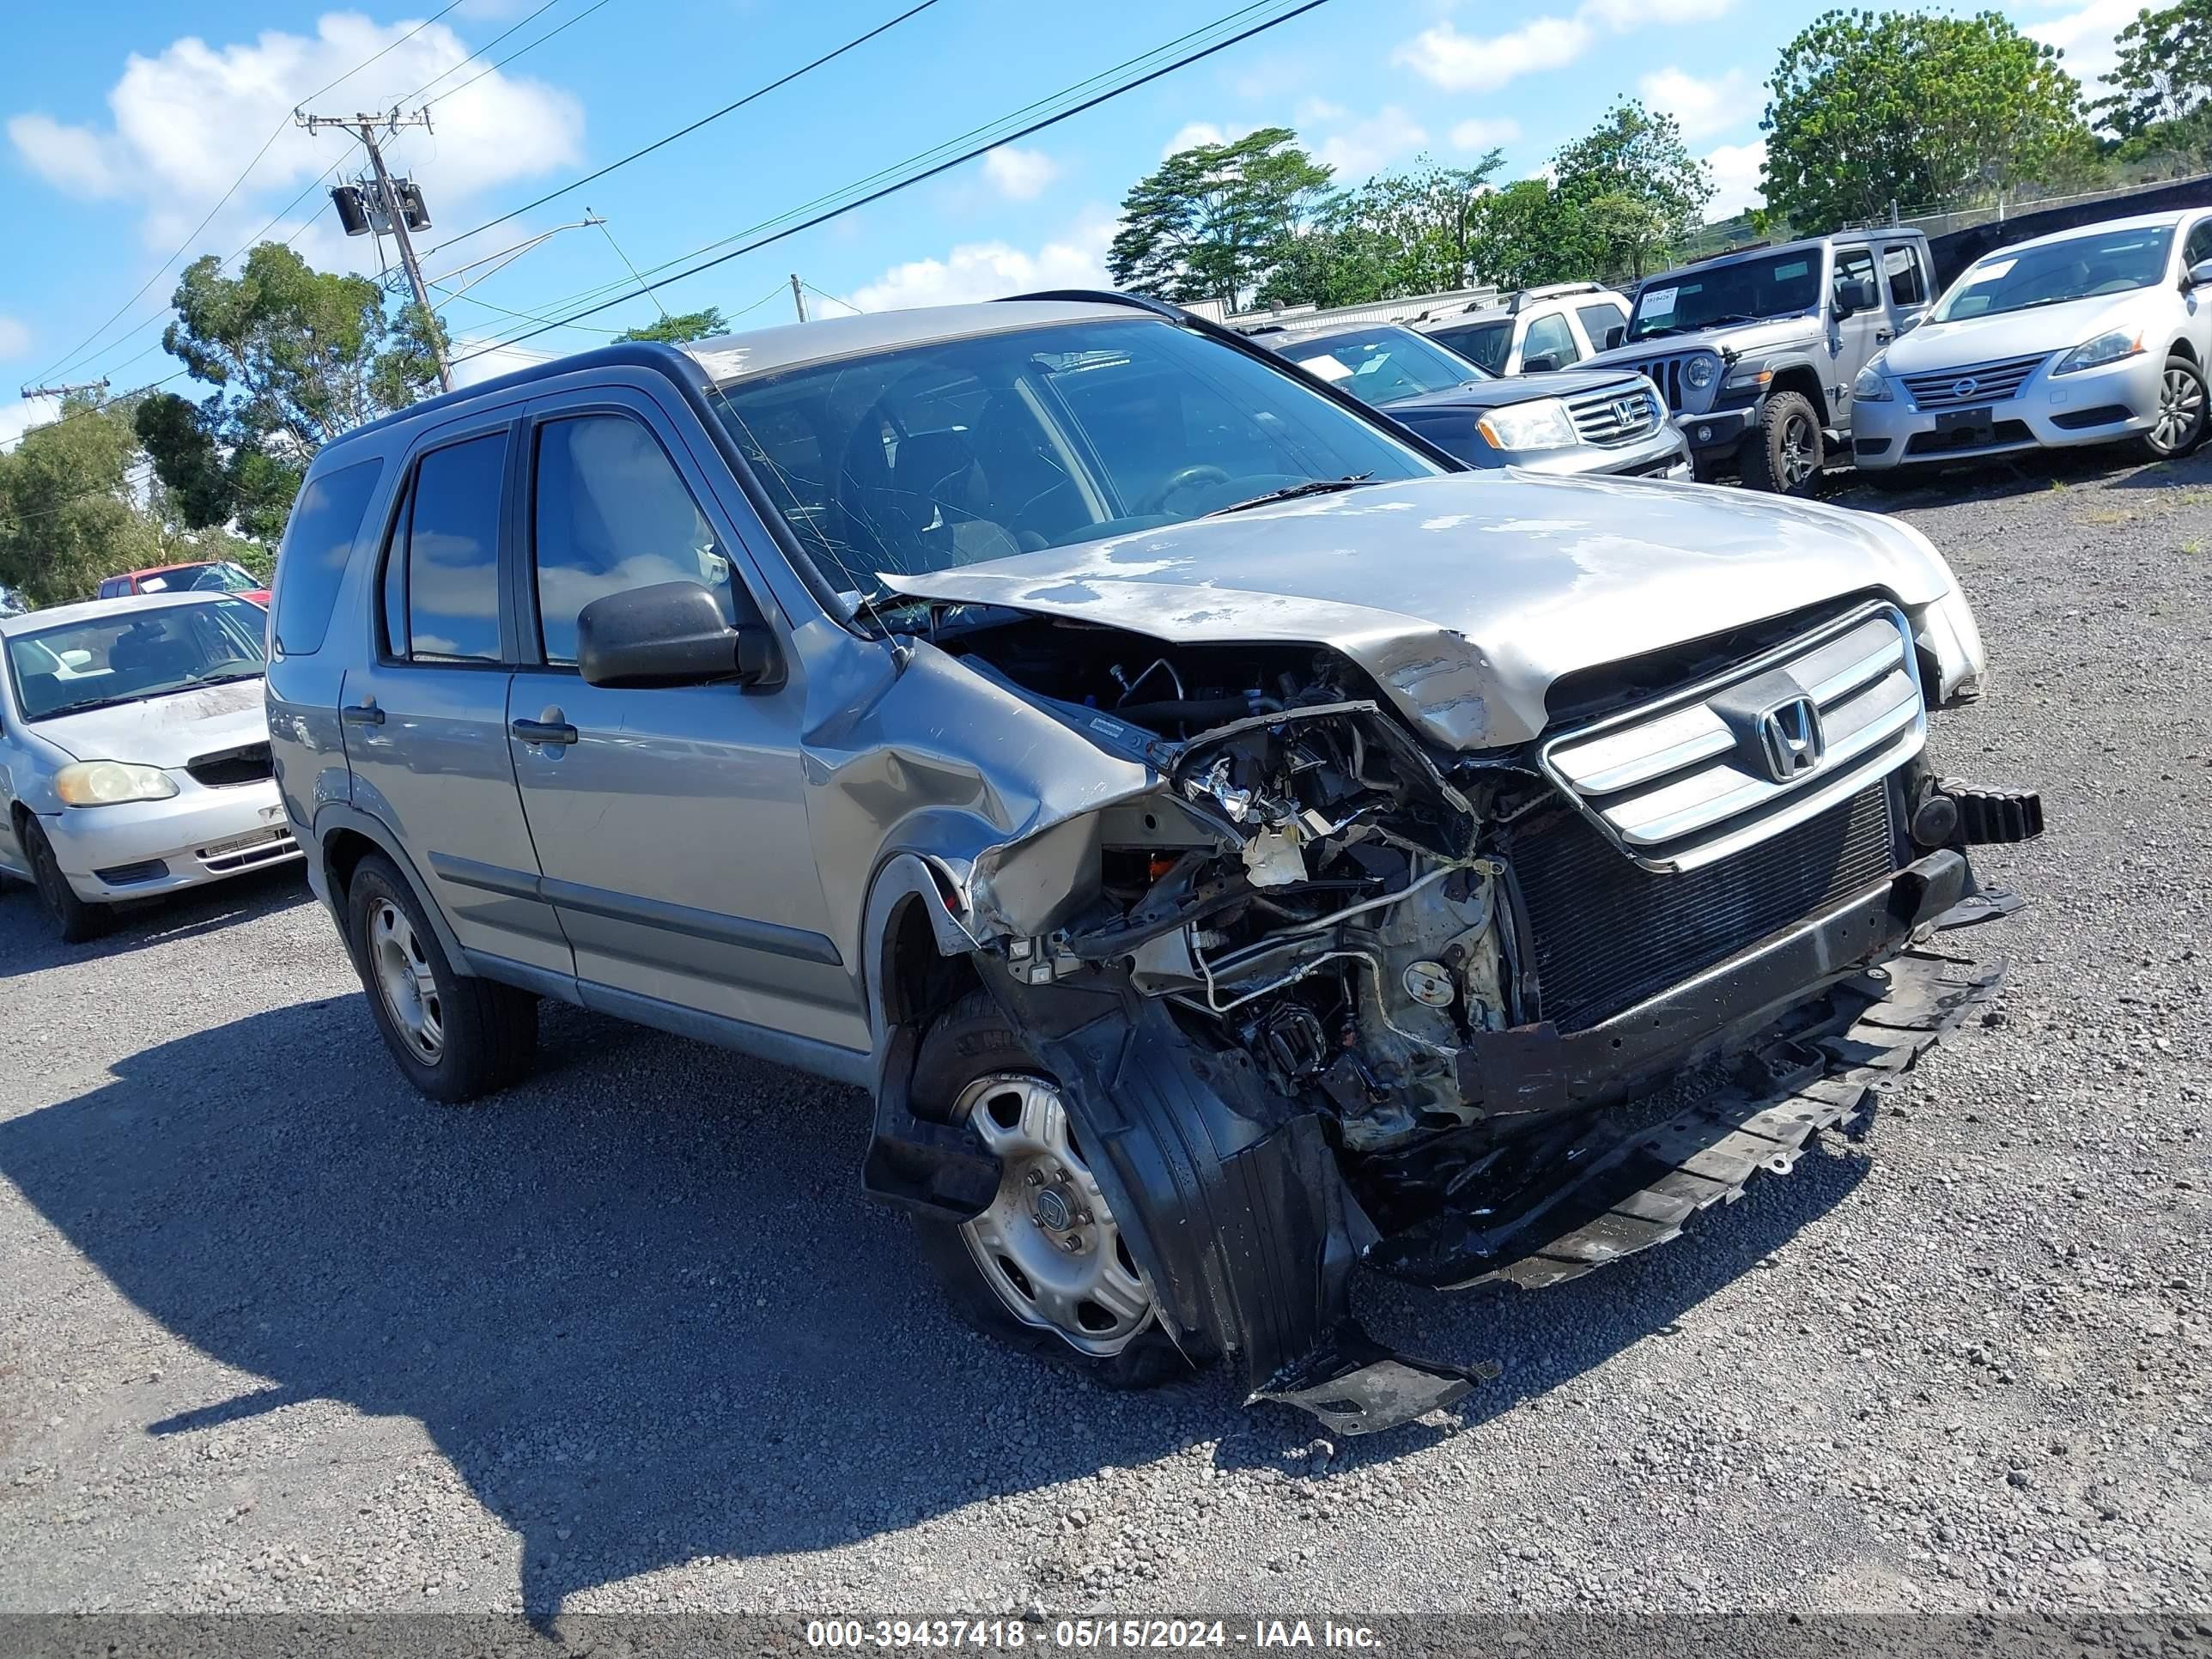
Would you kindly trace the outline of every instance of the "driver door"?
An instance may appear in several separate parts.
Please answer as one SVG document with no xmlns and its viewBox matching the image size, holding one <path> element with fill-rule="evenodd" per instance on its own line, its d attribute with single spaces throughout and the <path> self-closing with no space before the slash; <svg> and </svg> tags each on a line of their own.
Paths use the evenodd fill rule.
<svg viewBox="0 0 2212 1659">
<path fill-rule="evenodd" d="M 1849 430 L 1853 381 L 1862 368 L 1893 337 L 1889 312 L 1878 297 L 1874 306 L 1842 317 L 1838 295 L 1849 285 L 1861 282 L 1874 285 L 1878 296 L 1880 292 L 1877 261 L 1873 248 L 1863 245 L 1836 249 L 1830 290 L 1832 368 L 1827 398 L 1836 427 Z"/>
</svg>

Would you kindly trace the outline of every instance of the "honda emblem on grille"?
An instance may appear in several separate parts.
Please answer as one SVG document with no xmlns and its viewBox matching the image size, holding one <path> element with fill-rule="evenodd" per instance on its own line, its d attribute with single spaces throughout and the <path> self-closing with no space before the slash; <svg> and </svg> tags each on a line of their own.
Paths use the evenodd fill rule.
<svg viewBox="0 0 2212 1659">
<path fill-rule="evenodd" d="M 1979 383 L 1975 378 L 1968 376 L 1954 382 L 1950 389 L 1954 397 L 1961 400 L 1972 398 L 1979 389 Z"/>
<path fill-rule="evenodd" d="M 1613 404 L 1613 415 L 1622 428 L 1633 428 L 1642 423 L 1646 413 L 1645 399 L 1640 395 L 1617 398 Z"/>
<path fill-rule="evenodd" d="M 1758 725 L 1762 752 L 1770 777 L 1777 783 L 1789 783 L 1818 769 L 1825 755 L 1825 737 L 1817 706 L 1808 697 L 1796 697 L 1762 714 Z"/>
</svg>

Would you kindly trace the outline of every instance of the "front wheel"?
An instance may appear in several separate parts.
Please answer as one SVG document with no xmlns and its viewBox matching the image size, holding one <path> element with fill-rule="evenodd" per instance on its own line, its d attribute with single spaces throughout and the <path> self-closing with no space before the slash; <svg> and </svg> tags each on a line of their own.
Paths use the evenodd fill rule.
<svg viewBox="0 0 2212 1659">
<path fill-rule="evenodd" d="M 537 1034 L 537 999 L 512 988 L 456 971 L 443 951 L 416 896 L 394 864 L 374 854 L 356 866 L 348 889 L 349 936 L 374 1016 L 398 1065 L 420 1092 L 440 1102 L 459 1103 L 505 1086 L 526 1073 L 534 1056 Z"/>
<path fill-rule="evenodd" d="M 1000 1183 L 988 1207 L 969 1221 L 955 1224 L 916 1218 L 921 1251 L 939 1274 L 955 1310 L 969 1325 L 1015 1347 L 1081 1368 L 1106 1387 L 1147 1388 L 1188 1373 L 1191 1367 L 1160 1324 L 1156 1301 L 1091 1168 L 1079 1131 L 1058 1085 L 1030 1055 L 1026 1045 L 987 993 L 978 991 L 958 1002 L 932 1026 L 917 1056 L 912 1096 L 918 1115 L 970 1125 L 1000 1166 Z"/>
<path fill-rule="evenodd" d="M 2188 358 L 2177 355 L 2168 359 L 2160 378 L 2159 403 L 2154 424 L 2142 441 L 2153 459 L 2166 460 L 2185 455 L 2203 440 L 2207 430 L 2208 411 L 2207 383 L 2203 372 Z"/>
<path fill-rule="evenodd" d="M 1767 398 L 1743 447 L 1742 477 L 1748 487 L 1783 495 L 1801 495 L 1811 489 L 1825 464 L 1824 438 L 1818 412 L 1807 397 L 1794 392 L 1778 392 Z"/>
<path fill-rule="evenodd" d="M 35 818 L 26 817 L 21 821 L 19 837 L 29 864 L 43 912 L 63 943 L 77 944 L 90 941 L 105 930 L 110 914 L 106 906 L 82 900 L 75 892 L 60 868 L 48 837 Z"/>
</svg>

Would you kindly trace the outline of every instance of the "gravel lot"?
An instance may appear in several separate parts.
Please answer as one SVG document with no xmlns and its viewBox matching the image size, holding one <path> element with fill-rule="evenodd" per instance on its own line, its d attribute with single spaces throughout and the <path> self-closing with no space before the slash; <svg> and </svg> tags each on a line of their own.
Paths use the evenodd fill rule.
<svg viewBox="0 0 2212 1659">
<path fill-rule="evenodd" d="M 2014 960 L 2003 1001 L 1904 1080 L 1862 1140 L 1830 1142 L 1673 1245 L 1549 1292 L 1436 1297 L 1369 1285 L 1363 1310 L 1379 1334 L 1413 1351 L 1505 1367 L 1449 1420 L 1333 1446 L 1292 1412 L 1241 1409 L 1218 1376 L 1150 1396 L 1114 1396 L 992 1347 L 954 1324 L 911 1255 L 903 1221 L 858 1195 L 864 1103 L 854 1092 L 563 1008 L 549 1008 L 538 1079 L 480 1108 L 433 1108 L 398 1084 L 324 916 L 287 875 L 134 917 L 93 947 L 51 945 L 23 889 L 0 903 L 0 1611 L 276 1609 L 1228 1610 L 2212 1609 L 2212 1382 L 2208 1382 L 2208 799 L 2212 797 L 2212 457 L 2154 470 L 2081 459 L 1987 472 L 1894 503 L 1950 555 L 1976 600 L 2000 676 L 1993 700 L 1939 722 L 1936 753 L 1953 774 L 2044 788 L 2051 837 L 1978 860 L 2033 908 L 1970 939 Z"/>
</svg>

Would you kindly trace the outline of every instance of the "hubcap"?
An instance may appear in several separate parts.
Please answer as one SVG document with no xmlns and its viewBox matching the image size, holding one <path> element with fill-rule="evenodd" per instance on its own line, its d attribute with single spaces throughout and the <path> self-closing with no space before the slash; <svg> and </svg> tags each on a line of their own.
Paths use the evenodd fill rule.
<svg viewBox="0 0 2212 1659">
<path fill-rule="evenodd" d="M 425 1062 L 434 1063 L 441 1056 L 443 1042 L 442 1005 L 433 970 L 408 917 L 388 900 L 379 900 L 370 916 L 369 956 L 380 995 L 396 1028 L 412 1051 Z"/>
<path fill-rule="evenodd" d="M 962 1237 L 982 1275 L 1010 1312 L 1026 1324 L 1054 1331 L 1077 1350 L 1101 1358 L 1118 1352 L 1154 1320 L 1154 1304 L 1098 1187 L 1075 1144 L 1066 1109 L 1056 1086 L 1042 1078 L 1012 1073 L 988 1076 L 970 1085 L 954 1103 L 954 1115 L 970 1123 L 1001 1165 L 1000 1184 L 989 1208 L 961 1226 Z"/>
<path fill-rule="evenodd" d="M 2178 453 L 2194 439 L 2205 415 L 2205 393 L 2203 383 L 2184 368 L 2169 368 L 2163 377 L 2158 416 L 2150 434 L 2153 445 L 2165 453 Z"/>
</svg>

